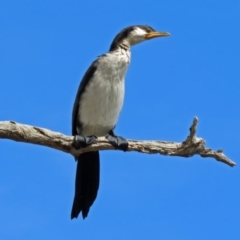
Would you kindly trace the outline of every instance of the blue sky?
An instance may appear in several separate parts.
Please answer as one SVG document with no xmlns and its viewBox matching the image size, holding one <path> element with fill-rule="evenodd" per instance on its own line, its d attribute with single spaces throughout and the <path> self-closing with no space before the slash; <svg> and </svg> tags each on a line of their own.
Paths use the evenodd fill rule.
<svg viewBox="0 0 240 240">
<path fill-rule="evenodd" d="M 82 76 L 93 60 L 99 55 L 107 51 L 114 36 L 124 27 L 136 24 L 147 24 L 160 31 L 169 31 L 172 36 L 144 42 L 132 48 L 132 61 L 126 77 L 126 93 L 124 105 L 116 130 L 119 135 L 133 139 L 181 141 L 185 139 L 194 115 L 199 117 L 198 136 L 206 139 L 208 147 L 224 150 L 225 154 L 238 163 L 240 154 L 240 115 L 239 111 L 240 99 L 239 95 L 240 83 L 240 42 L 239 21 L 240 1 L 214 0 L 179 1 L 173 0 L 123 1 L 98 1 L 50 0 L 34 1 L 0 0 L 1 37 L 0 42 L 0 121 L 10 120 L 51 129 L 69 135 L 71 131 L 71 112 L 77 89 Z M 87 219 L 69 220 L 74 191 L 75 168 L 76 164 L 70 155 L 44 147 L 4 140 L 0 140 L 1 159 L 0 164 L 0 239 L 106 239 L 176 239 L 180 240 L 225 239 L 240 239 L 240 167 L 231 168 L 212 159 L 203 159 L 197 156 L 188 159 L 114 151 L 101 152 L 101 176 L 99 193 Z"/>
</svg>

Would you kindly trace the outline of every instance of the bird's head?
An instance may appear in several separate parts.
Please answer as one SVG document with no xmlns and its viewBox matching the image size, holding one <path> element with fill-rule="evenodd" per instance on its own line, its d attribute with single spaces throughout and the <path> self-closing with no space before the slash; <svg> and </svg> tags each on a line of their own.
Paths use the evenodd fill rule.
<svg viewBox="0 0 240 240">
<path fill-rule="evenodd" d="M 111 45 L 110 50 L 113 50 L 121 44 L 123 44 L 129 47 L 133 45 L 137 44 L 146 40 L 149 40 L 158 37 L 170 36 L 171 35 L 167 32 L 159 32 L 153 29 L 152 27 L 143 25 L 138 25 L 134 26 L 131 26 L 124 29 L 115 37 Z"/>
</svg>

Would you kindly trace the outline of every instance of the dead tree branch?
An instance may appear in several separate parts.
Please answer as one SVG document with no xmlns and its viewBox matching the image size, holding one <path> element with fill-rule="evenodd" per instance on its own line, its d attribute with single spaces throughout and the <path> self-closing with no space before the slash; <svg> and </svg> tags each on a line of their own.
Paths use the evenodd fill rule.
<svg viewBox="0 0 240 240">
<path fill-rule="evenodd" d="M 63 134 L 46 129 L 27 125 L 20 124 L 13 121 L 4 121 L 0 123 L 0 138 L 9 139 L 16 141 L 29 143 L 41 145 L 60 150 L 64 152 L 69 153 L 75 156 L 82 152 L 86 152 L 100 150 L 113 150 L 114 148 L 108 141 L 105 137 L 99 137 L 96 143 L 86 148 L 80 149 L 82 150 L 77 150 L 72 146 L 73 142 L 73 137 L 64 135 Z M 157 153 L 164 155 L 171 156 L 190 157 L 194 155 L 199 155 L 202 157 L 208 157 L 213 158 L 230 166 L 234 166 L 237 164 L 231 160 L 226 156 L 224 155 L 222 150 L 215 151 L 209 148 L 205 148 L 205 141 L 201 138 L 196 137 L 196 133 L 198 120 L 196 116 L 193 120 L 192 126 L 190 128 L 190 133 L 186 140 L 181 143 L 177 142 L 157 141 L 142 141 L 132 140 L 128 139 L 129 145 L 128 151 L 136 151 L 144 153 L 152 154 Z"/>
</svg>

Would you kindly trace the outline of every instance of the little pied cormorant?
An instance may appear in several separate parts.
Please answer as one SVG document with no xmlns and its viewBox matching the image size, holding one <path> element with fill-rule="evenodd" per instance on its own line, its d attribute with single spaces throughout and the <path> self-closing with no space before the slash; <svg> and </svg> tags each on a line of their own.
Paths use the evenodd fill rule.
<svg viewBox="0 0 240 240">
<path fill-rule="evenodd" d="M 88 146 L 96 141 L 96 136 L 105 136 L 114 147 L 126 151 L 128 147 L 128 142 L 123 138 L 115 135 L 113 131 L 116 125 L 123 104 L 124 96 L 124 81 L 126 72 L 131 59 L 130 46 L 131 46 L 150 39 L 158 37 L 169 36 L 170 34 L 166 32 L 158 32 L 149 26 L 138 25 L 125 28 L 115 37 L 110 47 L 109 52 L 98 57 L 91 65 L 83 77 L 78 90 L 73 108 L 72 117 L 72 134 L 74 136 L 74 147 L 77 149 Z M 96 198 L 99 185 L 99 151 L 83 153 L 76 157 L 77 163 L 75 186 L 75 194 L 71 214 L 71 218 L 77 218 L 81 211 L 83 218 L 87 217 L 90 208 Z"/>
</svg>

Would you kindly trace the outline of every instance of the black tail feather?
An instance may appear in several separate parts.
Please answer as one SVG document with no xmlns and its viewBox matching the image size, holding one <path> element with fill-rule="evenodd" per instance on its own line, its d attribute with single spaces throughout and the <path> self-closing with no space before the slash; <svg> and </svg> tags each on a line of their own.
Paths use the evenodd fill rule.
<svg viewBox="0 0 240 240">
<path fill-rule="evenodd" d="M 99 152 L 97 151 L 93 152 L 90 152 L 82 153 L 78 158 L 76 174 L 75 187 L 75 194 L 72 209 L 71 215 L 71 219 L 76 218 L 77 218 L 80 212 L 82 212 L 82 215 L 83 219 L 87 216 L 90 208 L 96 198 L 98 189 L 99 187 L 99 169 L 100 171 Z"/>
</svg>

